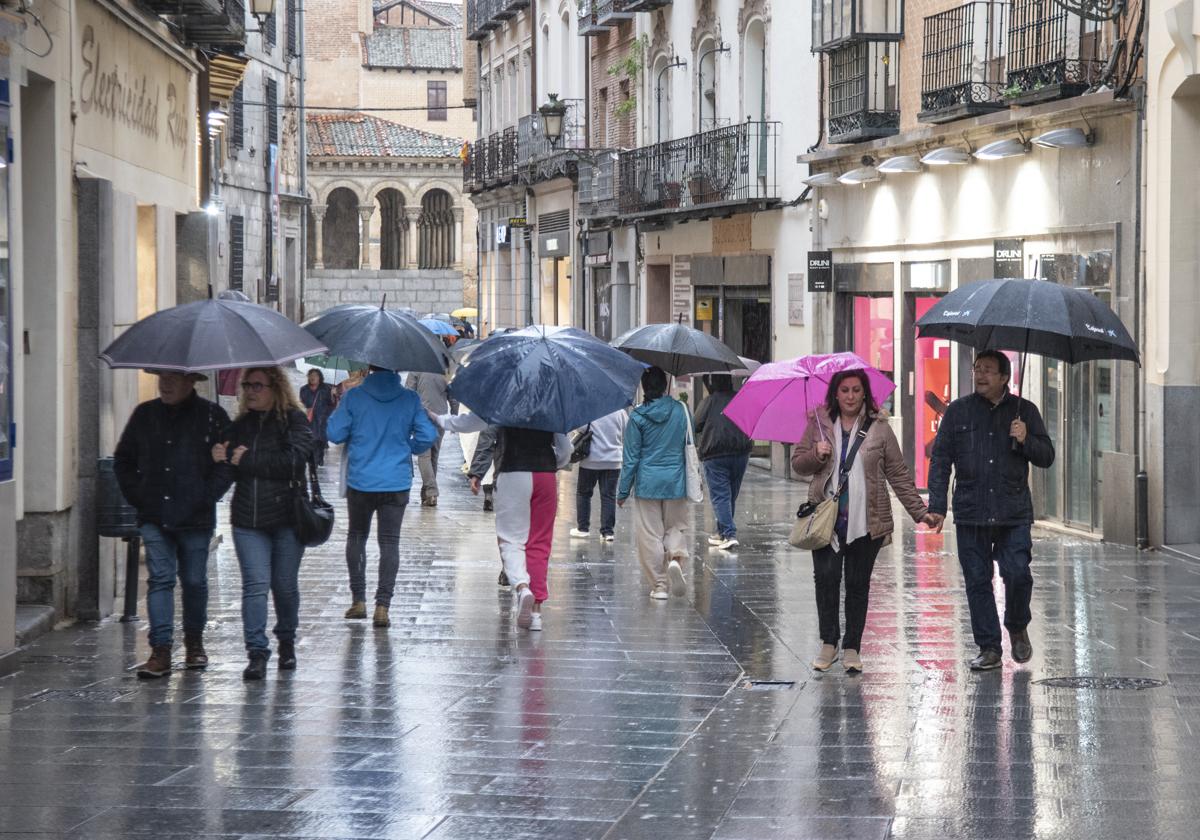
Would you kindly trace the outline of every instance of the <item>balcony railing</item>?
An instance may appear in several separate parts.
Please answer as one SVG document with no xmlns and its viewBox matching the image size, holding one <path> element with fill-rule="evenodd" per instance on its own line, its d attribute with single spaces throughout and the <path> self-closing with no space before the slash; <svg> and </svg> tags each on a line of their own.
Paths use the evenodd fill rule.
<svg viewBox="0 0 1200 840">
<path fill-rule="evenodd" d="M 517 128 L 517 158 L 522 178 L 529 184 L 573 174 L 572 168 L 576 161 L 576 152 L 587 149 L 584 101 L 576 99 L 560 100 L 566 107 L 562 125 L 562 135 L 554 145 L 544 134 L 544 121 L 540 114 L 527 115 L 519 120 Z"/>
<path fill-rule="evenodd" d="M 814 52 L 827 52 L 856 41 L 898 41 L 903 37 L 904 0 L 812 0 L 813 29 L 812 48 Z"/>
<path fill-rule="evenodd" d="M 1007 3 L 989 2 L 968 3 L 924 19 L 921 108 L 918 118 L 921 122 L 941 123 L 1007 108 L 1003 94 L 1005 86 L 1005 43 Z"/>
<path fill-rule="evenodd" d="M 618 168 L 618 199 L 620 216 L 633 217 L 701 211 L 737 212 L 740 205 L 749 208 L 773 204 L 778 201 L 777 166 L 778 122 L 747 122 L 620 153 Z"/>
<path fill-rule="evenodd" d="M 636 16 L 634 12 L 627 10 L 628 0 L 593 0 L 598 22 L 601 26 L 614 27 L 625 21 L 633 20 Z"/>
<path fill-rule="evenodd" d="M 179 16 L 213 16 L 223 14 L 223 0 L 143 0 L 143 5 L 160 15 Z"/>
<path fill-rule="evenodd" d="M 519 11 L 529 8 L 530 4 L 530 0 L 497 0 L 494 15 L 498 20 L 507 20 L 516 16 Z"/>
<path fill-rule="evenodd" d="M 517 175 L 517 131 L 512 127 L 483 138 L 471 145 L 464 168 L 464 187 L 469 191 L 473 192 L 514 183 Z"/>
<path fill-rule="evenodd" d="M 246 40 L 244 0 L 217 0 L 211 6 L 219 11 L 214 14 L 206 12 L 197 14 L 185 14 L 181 20 L 183 39 L 188 43 L 203 46 L 228 47 L 244 47 Z"/>
<path fill-rule="evenodd" d="M 582 36 L 590 36 L 602 34 L 608 32 L 608 26 L 600 24 L 597 9 L 600 0 L 579 0 L 578 11 L 578 34 Z"/>
<path fill-rule="evenodd" d="M 627 0 L 625 7 L 626 11 L 635 12 L 651 12 L 664 7 L 671 5 L 672 0 Z"/>
<path fill-rule="evenodd" d="M 579 212 L 582 218 L 597 219 L 616 217 L 619 210 L 617 177 L 619 154 L 614 151 L 603 150 L 593 153 L 591 160 L 580 160 L 578 168 Z"/>
<path fill-rule="evenodd" d="M 501 0 L 466 0 L 466 37 L 470 40 L 484 40 L 490 33 L 501 25 L 502 20 L 496 16 L 501 6 Z"/>
<path fill-rule="evenodd" d="M 1079 95 L 1099 81 L 1105 65 L 1113 50 L 1113 23 L 1088 20 L 1067 10 L 1051 0 L 1013 0 L 1008 29 L 1007 86 L 1003 94 L 1012 104 L 1025 105 Z"/>
<path fill-rule="evenodd" d="M 892 42 L 859 42 L 850 44 L 832 53 L 830 63 L 828 136 L 831 143 L 836 144 L 859 142 L 897 134 L 899 130 L 898 77 L 898 45 Z"/>
</svg>

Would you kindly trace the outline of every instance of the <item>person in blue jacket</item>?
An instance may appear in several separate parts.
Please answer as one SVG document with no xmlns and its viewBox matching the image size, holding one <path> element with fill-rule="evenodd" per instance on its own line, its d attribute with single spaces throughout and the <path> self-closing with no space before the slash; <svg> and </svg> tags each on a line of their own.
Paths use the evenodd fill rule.
<svg viewBox="0 0 1200 840">
<path fill-rule="evenodd" d="M 346 551 L 352 602 L 344 617 L 348 619 L 366 619 L 366 546 L 373 517 L 377 516 L 380 563 L 373 619 L 374 627 L 390 627 L 389 611 L 399 564 L 399 536 L 412 482 L 412 458 L 430 449 L 439 432 L 428 417 L 416 392 L 404 387 L 397 373 L 372 366 L 363 384 L 348 392 L 328 420 L 327 437 L 332 443 L 344 443 L 347 460 L 347 500 L 349 524 Z"/>
<path fill-rule="evenodd" d="M 682 566 L 688 555 L 682 529 L 687 525 L 686 450 L 689 420 L 684 405 L 666 394 L 668 381 L 664 370 L 651 366 L 642 376 L 643 404 L 633 411 L 626 428 L 623 443 L 623 460 L 617 496 L 619 506 L 632 494 L 636 499 L 634 520 L 638 555 L 644 570 L 653 585 L 650 597 L 656 600 L 667 600 L 671 594 L 680 597 L 687 595 Z"/>
</svg>

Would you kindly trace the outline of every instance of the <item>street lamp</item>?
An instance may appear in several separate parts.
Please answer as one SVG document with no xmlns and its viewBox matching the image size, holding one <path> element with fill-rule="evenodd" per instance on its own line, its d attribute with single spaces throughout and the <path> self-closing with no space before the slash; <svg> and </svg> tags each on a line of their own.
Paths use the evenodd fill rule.
<svg viewBox="0 0 1200 840">
<path fill-rule="evenodd" d="M 548 101 L 538 109 L 543 121 L 543 134 L 550 143 L 552 148 L 556 147 L 563 134 L 563 123 L 567 108 L 566 104 L 558 100 L 557 94 L 551 93 Z"/>
<path fill-rule="evenodd" d="M 259 28 L 258 32 L 262 33 L 266 18 L 274 13 L 275 9 L 275 0 L 250 0 L 250 8 L 251 14 L 259 21 Z"/>
</svg>

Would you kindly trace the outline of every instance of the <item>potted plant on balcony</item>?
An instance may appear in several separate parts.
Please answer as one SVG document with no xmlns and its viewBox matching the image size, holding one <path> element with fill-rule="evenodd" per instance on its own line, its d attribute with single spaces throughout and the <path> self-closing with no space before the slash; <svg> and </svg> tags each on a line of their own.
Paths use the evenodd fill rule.
<svg viewBox="0 0 1200 840">
<path fill-rule="evenodd" d="M 689 173 L 687 183 L 693 206 L 714 203 L 720 200 L 720 194 L 710 174 L 703 164 L 697 164 Z"/>
</svg>

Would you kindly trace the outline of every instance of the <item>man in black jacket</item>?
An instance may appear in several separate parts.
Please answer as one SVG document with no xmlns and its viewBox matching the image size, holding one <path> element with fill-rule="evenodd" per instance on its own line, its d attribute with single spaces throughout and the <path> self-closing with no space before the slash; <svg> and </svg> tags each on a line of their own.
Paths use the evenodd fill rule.
<svg viewBox="0 0 1200 840">
<path fill-rule="evenodd" d="M 738 545 L 735 517 L 737 500 L 753 446 L 753 441 L 723 413 L 735 395 L 731 376 L 727 374 L 714 374 L 703 377 L 709 395 L 697 408 L 694 421 L 698 455 L 702 463 L 717 526 L 717 533 L 709 538 L 709 545 L 726 551 Z"/>
<path fill-rule="evenodd" d="M 929 471 L 929 510 L 940 532 L 946 511 L 951 468 L 955 471 L 954 509 L 960 564 L 964 575 L 974 639 L 980 653 L 970 661 L 971 670 L 989 670 L 1001 666 L 1001 628 L 992 589 L 993 563 L 998 563 L 1005 586 L 1005 626 L 1009 632 L 1012 658 L 1022 664 L 1033 656 L 1028 631 L 1033 580 L 1030 570 L 1033 509 L 1028 483 L 1028 464 L 1047 469 L 1054 461 L 1055 451 L 1036 405 L 1010 394 L 1011 363 L 999 350 L 984 350 L 977 355 L 974 367 L 975 393 L 952 402 L 944 414 L 934 444 Z"/>
<path fill-rule="evenodd" d="M 211 449 L 230 422 L 224 409 L 196 395 L 194 384 L 202 375 L 157 371 L 159 398 L 138 405 L 123 431 L 115 452 L 114 471 L 125 499 L 137 509 L 139 529 L 145 546 L 148 578 L 147 603 L 151 656 L 137 671 L 139 678 L 161 677 L 170 674 L 173 635 L 175 577 L 181 582 L 187 668 L 205 668 L 209 662 L 203 644 L 203 632 L 207 619 L 207 564 L 209 545 L 216 524 L 215 505 L 230 487 L 230 477 L 212 461 Z"/>
</svg>

